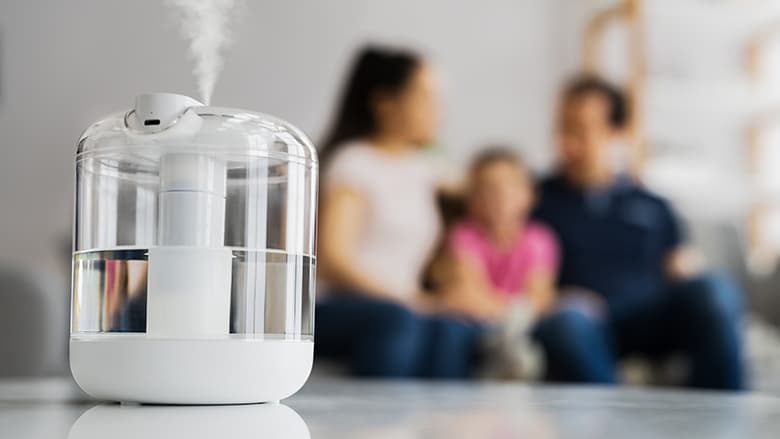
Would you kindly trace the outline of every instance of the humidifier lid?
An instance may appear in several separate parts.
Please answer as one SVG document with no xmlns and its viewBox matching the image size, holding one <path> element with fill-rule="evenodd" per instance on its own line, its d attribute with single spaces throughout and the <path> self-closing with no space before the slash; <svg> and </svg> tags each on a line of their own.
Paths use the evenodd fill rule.
<svg viewBox="0 0 780 439">
<path fill-rule="evenodd" d="M 218 154 L 225 153 L 271 157 L 313 164 L 317 164 L 317 156 L 313 144 L 303 132 L 286 121 L 266 114 L 234 108 L 207 106 L 190 97 L 169 93 L 152 93 L 139 95 L 131 109 L 110 115 L 92 125 L 82 134 L 78 144 L 77 155 L 139 153 L 138 147 L 143 147 L 143 154 L 149 154 L 149 145 L 157 145 L 160 155 L 180 147 L 197 148 Z"/>
</svg>

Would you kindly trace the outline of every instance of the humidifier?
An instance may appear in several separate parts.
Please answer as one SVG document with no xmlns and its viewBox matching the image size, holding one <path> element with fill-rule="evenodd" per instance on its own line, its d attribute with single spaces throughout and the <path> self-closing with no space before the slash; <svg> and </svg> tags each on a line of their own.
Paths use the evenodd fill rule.
<svg viewBox="0 0 780 439">
<path fill-rule="evenodd" d="M 267 115 L 236 109 L 206 106 L 186 96 L 162 93 L 139 96 L 130 110 L 107 117 L 88 128 L 79 141 L 76 154 L 76 182 L 70 353 L 71 372 L 82 390 L 97 398 L 130 402 L 176 404 L 226 404 L 277 401 L 293 394 L 304 384 L 312 368 L 315 282 L 315 241 L 318 169 L 316 152 L 307 136 L 290 124 Z"/>
</svg>

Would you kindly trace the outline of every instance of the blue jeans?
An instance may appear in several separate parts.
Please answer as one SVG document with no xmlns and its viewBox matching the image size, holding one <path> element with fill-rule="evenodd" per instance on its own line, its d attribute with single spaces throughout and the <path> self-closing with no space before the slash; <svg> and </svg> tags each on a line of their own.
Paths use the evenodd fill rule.
<svg viewBox="0 0 780 439">
<path fill-rule="evenodd" d="M 561 309 L 542 320 L 534 330 L 534 337 L 543 347 L 547 356 L 548 378 L 553 381 L 597 383 L 617 383 L 616 359 L 627 354 L 638 353 L 653 358 L 679 353 L 688 357 L 691 367 L 689 385 L 693 387 L 732 390 L 739 390 L 745 388 L 745 374 L 742 362 L 741 320 L 742 308 L 740 291 L 725 277 L 707 275 L 672 285 L 639 312 L 618 321 L 601 320 L 574 309 Z"/>
<path fill-rule="evenodd" d="M 418 314 L 399 304 L 373 299 L 357 293 L 341 292 L 316 305 L 315 358 L 329 358 L 346 362 L 353 375 L 367 377 L 393 377 L 466 378 L 472 375 L 478 360 L 478 345 L 482 330 L 481 326 L 473 323 L 441 316 L 426 316 Z"/>
</svg>

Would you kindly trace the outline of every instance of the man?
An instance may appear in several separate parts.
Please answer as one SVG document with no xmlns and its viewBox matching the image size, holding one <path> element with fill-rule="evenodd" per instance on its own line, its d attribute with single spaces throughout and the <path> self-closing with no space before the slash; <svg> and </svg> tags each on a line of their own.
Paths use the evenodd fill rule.
<svg viewBox="0 0 780 439">
<path fill-rule="evenodd" d="M 690 364 L 690 387 L 737 390 L 744 387 L 740 332 L 741 294 L 725 279 L 697 273 L 671 207 L 662 199 L 621 173 L 616 158 L 628 117 L 625 99 L 619 90 L 598 79 L 582 78 L 572 83 L 564 90 L 557 127 L 559 152 L 557 173 L 541 184 L 537 218 L 549 224 L 557 233 L 561 244 L 562 260 L 559 276 L 561 307 L 538 324 L 534 335 L 546 350 L 550 380 L 601 383 L 617 383 L 616 359 L 629 354 L 639 354 L 654 358 L 680 353 L 686 355 Z"/>
</svg>

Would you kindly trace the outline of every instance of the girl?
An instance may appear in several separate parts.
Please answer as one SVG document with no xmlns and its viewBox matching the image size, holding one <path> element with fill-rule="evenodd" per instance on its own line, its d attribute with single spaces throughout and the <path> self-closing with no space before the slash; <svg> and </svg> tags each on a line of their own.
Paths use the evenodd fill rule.
<svg viewBox="0 0 780 439">
<path fill-rule="evenodd" d="M 531 330 L 538 318 L 549 310 L 554 299 L 554 289 L 558 258 L 558 248 L 553 234 L 546 226 L 528 219 L 534 200 L 533 184 L 528 172 L 519 158 L 507 149 L 490 149 L 478 156 L 470 168 L 467 201 L 467 219 L 454 226 L 448 240 L 450 257 L 449 282 L 444 283 L 445 302 L 450 309 L 466 313 L 469 317 L 494 327 L 486 332 L 483 346 L 485 362 L 482 373 L 495 378 L 510 378 L 535 379 L 540 377 L 544 367 L 541 351 L 531 339 Z"/>
<path fill-rule="evenodd" d="M 477 157 L 470 168 L 467 201 L 468 218 L 455 226 L 449 236 L 449 246 L 454 262 L 454 275 L 448 290 L 448 302 L 458 309 L 467 309 L 472 316 L 481 320 L 496 321 L 505 316 L 511 302 L 524 302 L 535 317 L 544 313 L 550 308 L 554 299 L 556 269 L 558 264 L 558 247 L 553 233 L 543 224 L 528 219 L 534 203 L 533 184 L 527 170 L 519 158 L 508 149 L 489 149 Z"/>
</svg>

